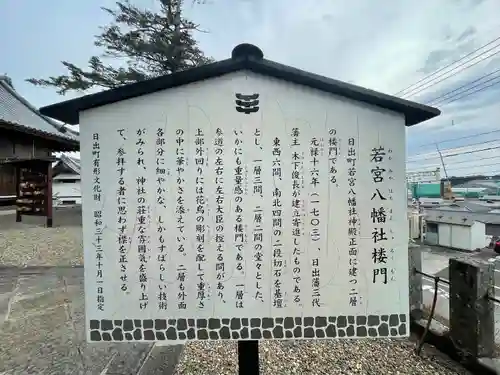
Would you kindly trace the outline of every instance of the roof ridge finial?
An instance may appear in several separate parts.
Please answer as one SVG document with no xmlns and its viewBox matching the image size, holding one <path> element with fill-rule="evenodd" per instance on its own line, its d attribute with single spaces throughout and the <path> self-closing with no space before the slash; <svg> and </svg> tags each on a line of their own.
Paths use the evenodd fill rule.
<svg viewBox="0 0 500 375">
<path fill-rule="evenodd" d="M 261 49 L 258 47 L 252 44 L 247 43 L 243 43 L 238 45 L 232 50 L 232 59 L 236 59 L 241 58 L 246 59 L 253 58 L 251 59 L 262 60 L 264 56 L 264 55 Z"/>
<path fill-rule="evenodd" d="M 6 74 L 1 74 L 0 77 L 0 81 L 2 81 L 6 83 L 11 89 L 15 90 L 12 79 Z"/>
</svg>

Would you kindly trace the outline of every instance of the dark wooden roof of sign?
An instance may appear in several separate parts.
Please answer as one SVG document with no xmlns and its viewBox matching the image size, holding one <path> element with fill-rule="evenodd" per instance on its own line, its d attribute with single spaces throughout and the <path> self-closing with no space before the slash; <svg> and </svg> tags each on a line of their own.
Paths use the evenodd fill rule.
<svg viewBox="0 0 500 375">
<path fill-rule="evenodd" d="M 267 76 L 306 86 L 393 111 L 404 114 L 406 126 L 411 126 L 435 117 L 441 113 L 438 109 L 371 90 L 301 70 L 288 66 L 264 59 L 262 51 L 257 47 L 250 44 L 241 44 L 233 49 L 232 58 L 199 67 L 164 76 L 77 98 L 40 108 L 40 112 L 45 115 L 70 124 L 78 124 L 79 118 L 79 112 L 147 94 L 207 79 L 242 70 L 246 70 Z"/>
</svg>

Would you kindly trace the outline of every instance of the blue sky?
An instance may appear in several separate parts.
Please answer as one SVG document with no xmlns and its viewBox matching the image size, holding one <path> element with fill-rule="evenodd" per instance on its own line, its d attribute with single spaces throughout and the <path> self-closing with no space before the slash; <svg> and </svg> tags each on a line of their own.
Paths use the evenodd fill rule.
<svg viewBox="0 0 500 375">
<path fill-rule="evenodd" d="M 186 1 L 186 14 L 208 32 L 197 36 L 206 54 L 218 59 L 227 58 L 235 45 L 242 42 L 250 42 L 262 48 L 266 58 L 387 93 L 393 94 L 473 50 L 500 36 L 500 2 L 496 0 L 387 0 L 380 2 L 368 0 L 207 0 L 205 5 L 194 5 Z M 65 73 L 60 60 L 67 60 L 84 67 L 90 55 L 100 53 L 93 45 L 94 36 L 109 19 L 99 6 L 113 7 L 115 1 L 105 0 L 68 1 L 64 0 L 37 1 L 23 0 L 2 0 L 0 4 L 2 19 L 0 26 L 0 48 L 3 57 L 0 61 L 0 74 L 8 74 L 13 80 L 16 89 L 37 107 L 65 99 L 56 94 L 54 90 L 35 87 L 23 80 L 30 77 L 40 78 Z M 469 174 L 473 172 L 500 172 L 500 140 L 496 142 L 500 132 L 469 138 L 464 137 L 500 129 L 500 84 L 449 104 L 441 103 L 437 106 L 443 111 L 442 117 L 408 129 L 408 170 L 426 170 L 440 165 L 433 142 L 444 142 L 439 145 L 445 154 L 460 154 L 445 158 L 449 174 Z M 484 56 L 493 56 L 444 81 L 405 98 L 422 102 L 427 102 L 464 84 L 500 68 L 500 43 Z M 157 0 L 133 0 L 135 4 L 152 9 L 157 8 Z M 492 147 L 493 149 L 466 154 L 462 152 Z M 462 68 L 478 61 L 479 57 Z M 481 146 L 476 143 L 489 142 Z"/>
</svg>

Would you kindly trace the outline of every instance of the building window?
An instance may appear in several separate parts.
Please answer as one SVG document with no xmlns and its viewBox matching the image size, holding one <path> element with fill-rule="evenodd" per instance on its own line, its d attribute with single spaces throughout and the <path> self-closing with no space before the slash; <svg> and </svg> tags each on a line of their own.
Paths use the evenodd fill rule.
<svg viewBox="0 0 500 375">
<path fill-rule="evenodd" d="M 438 224 L 436 223 L 427 223 L 427 232 L 430 233 L 438 233 Z"/>
</svg>

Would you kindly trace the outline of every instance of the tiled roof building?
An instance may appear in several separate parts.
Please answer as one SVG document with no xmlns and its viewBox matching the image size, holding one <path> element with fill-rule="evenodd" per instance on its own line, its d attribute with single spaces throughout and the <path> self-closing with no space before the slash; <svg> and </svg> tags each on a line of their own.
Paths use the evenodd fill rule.
<svg viewBox="0 0 500 375">
<path fill-rule="evenodd" d="M 0 76 L 0 201 L 10 200 L 16 197 L 16 183 L 15 168 L 7 162 L 19 159 L 27 160 L 50 157 L 54 151 L 77 151 L 79 147 L 79 134 L 65 126 L 43 115 L 14 89 L 9 78 L 5 76 Z"/>
</svg>

